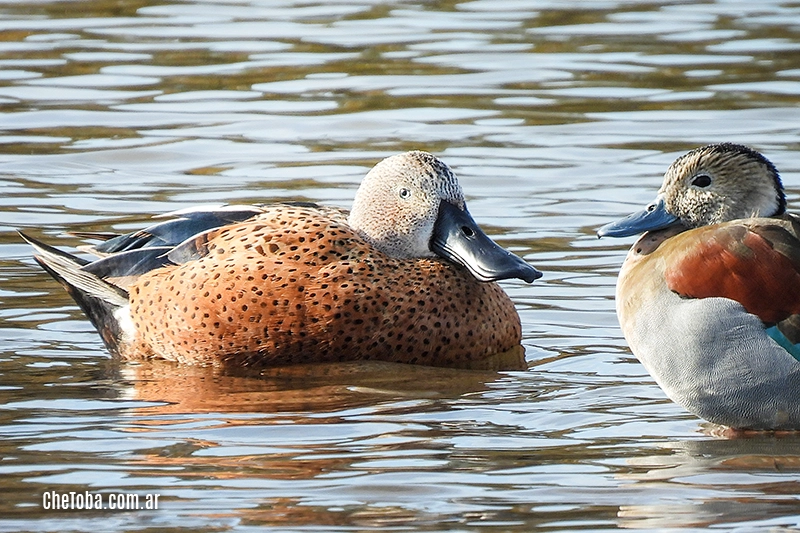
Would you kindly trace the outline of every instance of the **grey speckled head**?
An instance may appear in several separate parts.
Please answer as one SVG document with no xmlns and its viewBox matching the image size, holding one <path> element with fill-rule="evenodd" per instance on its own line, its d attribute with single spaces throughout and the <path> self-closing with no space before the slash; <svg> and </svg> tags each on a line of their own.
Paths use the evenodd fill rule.
<svg viewBox="0 0 800 533">
<path fill-rule="evenodd" d="M 729 143 L 719 143 L 697 148 L 678 158 L 667 170 L 659 195 L 665 203 L 667 211 L 678 217 L 683 224 L 689 227 L 696 227 L 755 216 L 772 216 L 784 213 L 786 203 L 780 178 L 774 165 L 761 154 L 745 146 Z"/>
<path fill-rule="evenodd" d="M 437 218 L 441 201 L 449 202 L 462 210 L 466 209 L 463 192 L 451 169 L 436 157 L 426 152 L 413 151 L 389 157 L 378 163 L 364 178 L 356 194 L 348 221 L 351 227 L 375 247 L 388 255 L 399 258 L 424 257 L 435 256 L 429 245 Z"/>
</svg>

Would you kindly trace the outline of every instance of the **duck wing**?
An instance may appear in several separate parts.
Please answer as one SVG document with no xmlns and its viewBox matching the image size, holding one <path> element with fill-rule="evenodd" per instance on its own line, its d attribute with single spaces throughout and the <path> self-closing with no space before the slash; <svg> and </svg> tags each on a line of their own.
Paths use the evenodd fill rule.
<svg viewBox="0 0 800 533">
<path fill-rule="evenodd" d="M 725 297 L 741 303 L 747 311 L 758 316 L 766 325 L 773 325 L 800 313 L 800 219 L 792 214 L 777 218 L 764 218 L 744 219 L 700 228 L 684 233 L 676 238 L 677 249 L 666 255 L 665 279 L 670 289 L 683 297 L 692 298 Z"/>
</svg>

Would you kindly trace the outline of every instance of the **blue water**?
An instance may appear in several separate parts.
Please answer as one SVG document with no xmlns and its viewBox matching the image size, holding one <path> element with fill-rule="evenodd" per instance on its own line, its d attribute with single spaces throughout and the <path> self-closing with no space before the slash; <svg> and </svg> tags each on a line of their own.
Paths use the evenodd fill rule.
<svg viewBox="0 0 800 533">
<path fill-rule="evenodd" d="M 627 349 L 614 315 L 614 280 L 631 240 L 596 240 L 594 229 L 651 201 L 670 162 L 685 150 L 710 142 L 737 141 L 761 150 L 779 167 L 794 211 L 800 211 L 800 36 L 800 7 L 787 2 L 487 1 L 409 3 L 258 1 L 0 2 L 0 511 L 0 531 L 504 531 L 651 530 L 791 531 L 800 529 L 800 437 L 768 434 L 732 440 L 669 401 Z M 436 153 L 457 172 L 472 214 L 493 238 L 546 272 L 536 283 L 502 282 L 521 315 L 528 371 L 492 373 L 359 365 L 273 371 L 259 379 L 161 364 L 123 364 L 110 360 L 95 332 L 65 292 L 37 267 L 14 230 L 18 227 L 67 249 L 80 243 L 65 233 L 72 230 L 130 230 L 147 224 L 150 216 L 200 203 L 306 200 L 347 207 L 362 176 L 379 158 L 416 147 Z M 158 510 L 46 510 L 44 496 L 50 493 L 102 494 L 160 495 Z"/>
</svg>

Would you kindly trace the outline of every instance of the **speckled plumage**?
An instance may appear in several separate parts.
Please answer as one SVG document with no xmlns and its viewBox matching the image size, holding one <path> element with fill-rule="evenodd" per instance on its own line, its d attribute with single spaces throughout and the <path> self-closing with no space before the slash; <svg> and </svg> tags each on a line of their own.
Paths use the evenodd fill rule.
<svg viewBox="0 0 800 533">
<path fill-rule="evenodd" d="M 430 257 L 436 255 L 429 248 L 429 237 L 435 223 L 439 203 L 443 200 L 452 204 L 463 210 L 465 206 L 463 191 L 451 169 L 439 159 L 425 152 L 412 152 L 413 157 L 402 154 L 384 159 L 376 165 L 362 182 L 356 194 L 348 220 L 350 226 L 354 228 L 373 246 L 397 258 Z M 401 189 L 407 191 L 407 195 L 398 202 Z M 380 175 L 382 179 L 368 179 L 375 175 Z"/>
<path fill-rule="evenodd" d="M 131 313 L 140 335 L 125 357 L 162 357 L 183 362 L 211 363 L 219 359 L 240 366 L 371 359 L 450 366 L 469 366 L 465 363 L 507 350 L 520 341 L 520 324 L 512 302 L 496 283 L 478 283 L 466 272 L 439 259 L 397 260 L 373 249 L 348 227 L 320 216 L 314 209 L 278 205 L 249 221 L 220 229 L 207 237 L 207 255 L 195 261 L 145 274 L 131 288 Z"/>
<path fill-rule="evenodd" d="M 138 232 L 96 247 L 96 253 L 108 257 L 72 273 L 59 262 L 71 257 L 32 240 L 41 264 L 66 286 L 94 322 L 110 350 L 127 359 L 161 358 L 189 364 L 218 364 L 247 367 L 369 359 L 440 366 L 473 367 L 482 360 L 520 345 L 520 321 L 512 302 L 496 283 L 478 281 L 468 270 L 443 259 L 431 250 L 440 202 L 448 202 L 466 213 L 461 189 L 449 168 L 428 153 L 413 152 L 387 159 L 370 172 L 357 193 L 349 224 L 341 211 L 307 204 L 281 204 L 206 212 L 183 212 L 190 222 L 207 228 L 178 242 L 168 242 L 175 229 Z M 116 322 L 75 292 L 100 293 L 90 285 L 102 282 L 128 294 L 127 306 L 118 303 L 111 310 Z M 498 275 L 538 277 L 538 272 L 509 254 L 514 268 Z M 86 282 L 84 271 L 103 274 Z M 410 193 L 395 194 L 403 187 Z"/>
<path fill-rule="evenodd" d="M 772 163 L 761 154 L 745 146 L 728 143 L 719 143 L 694 149 L 675 160 L 666 171 L 659 195 L 664 198 L 667 210 L 677 216 L 686 227 L 693 228 L 738 219 L 784 213 L 785 201 L 782 191 L 782 185 L 777 171 Z M 713 173 L 713 183 L 705 188 L 692 183 L 702 176 L 711 177 Z M 765 179 L 746 179 L 758 175 Z"/>
</svg>

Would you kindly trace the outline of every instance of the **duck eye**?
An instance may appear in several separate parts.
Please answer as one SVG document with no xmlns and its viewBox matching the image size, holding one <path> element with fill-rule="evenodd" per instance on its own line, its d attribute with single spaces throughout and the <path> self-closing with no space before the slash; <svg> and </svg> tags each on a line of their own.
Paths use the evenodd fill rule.
<svg viewBox="0 0 800 533">
<path fill-rule="evenodd" d="M 699 174 L 701 175 L 694 176 L 691 181 L 691 185 L 702 188 L 705 188 L 711 185 L 712 180 L 711 177 L 706 174 Z"/>
<path fill-rule="evenodd" d="M 411 192 L 410 189 L 406 188 L 401 188 L 399 191 L 399 196 L 403 199 L 407 199 L 411 196 Z"/>
</svg>

